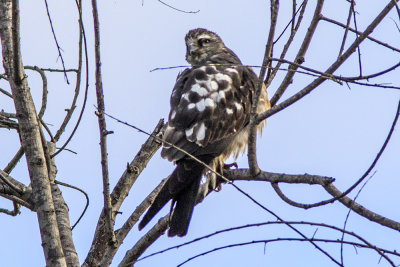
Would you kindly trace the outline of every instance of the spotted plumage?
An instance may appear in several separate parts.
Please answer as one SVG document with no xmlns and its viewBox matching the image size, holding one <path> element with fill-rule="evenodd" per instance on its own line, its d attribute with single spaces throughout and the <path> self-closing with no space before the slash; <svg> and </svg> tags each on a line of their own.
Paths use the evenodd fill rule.
<svg viewBox="0 0 400 267">
<path fill-rule="evenodd" d="M 170 104 L 171 108 L 168 121 L 163 137 L 163 148 L 160 156 L 176 163 L 177 167 L 170 177 L 139 225 L 140 229 L 144 227 L 159 210 L 171 199 L 176 206 L 170 220 L 168 236 L 182 236 L 186 235 L 196 198 L 201 178 L 205 170 L 204 166 L 195 161 L 184 153 L 173 146 L 178 147 L 216 169 L 222 166 L 223 162 L 230 156 L 236 157 L 247 149 L 248 127 L 253 96 L 258 78 L 251 68 L 244 66 L 234 52 L 227 48 L 217 34 L 204 29 L 190 30 L 185 39 L 187 50 L 186 59 L 193 67 L 185 70 L 179 75 L 171 96 Z M 265 88 L 263 88 L 259 101 L 257 112 L 262 112 L 270 108 Z M 259 131 L 263 128 L 263 123 L 258 126 Z"/>
</svg>

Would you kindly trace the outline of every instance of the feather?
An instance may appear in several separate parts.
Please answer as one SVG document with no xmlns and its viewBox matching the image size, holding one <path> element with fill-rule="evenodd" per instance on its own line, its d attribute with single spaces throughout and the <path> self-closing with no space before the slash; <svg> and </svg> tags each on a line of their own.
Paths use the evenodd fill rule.
<svg viewBox="0 0 400 267">
<path fill-rule="evenodd" d="M 231 156 L 236 157 L 247 150 L 248 134 L 248 127 L 253 97 L 258 78 L 251 68 L 242 65 L 240 60 L 233 51 L 226 47 L 218 35 L 205 29 L 196 29 L 190 31 L 185 38 L 188 49 L 186 57 L 192 68 L 187 69 L 180 74 L 172 92 L 170 103 L 171 109 L 167 126 L 163 138 L 164 146 L 161 153 L 162 157 L 177 164 L 176 168 L 143 218 L 139 225 L 139 229 L 143 228 L 169 200 L 172 200 L 172 208 L 176 204 L 170 220 L 168 236 L 182 236 L 186 235 L 193 211 L 197 196 L 201 179 L 205 169 L 203 165 L 195 161 L 185 153 L 175 148 L 178 147 L 205 163 L 216 168 L 220 169 L 226 159 Z M 270 108 L 265 86 L 262 90 L 258 105 L 257 112 L 261 113 Z M 258 125 L 257 131 L 261 132 L 264 122 Z"/>
</svg>

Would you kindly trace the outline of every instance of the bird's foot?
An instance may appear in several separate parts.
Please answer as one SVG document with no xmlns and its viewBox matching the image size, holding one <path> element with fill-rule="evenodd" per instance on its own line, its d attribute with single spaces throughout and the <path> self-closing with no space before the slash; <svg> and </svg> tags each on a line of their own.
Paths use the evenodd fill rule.
<svg viewBox="0 0 400 267">
<path fill-rule="evenodd" d="M 234 162 L 230 164 L 224 164 L 223 168 L 225 169 L 223 170 L 229 170 L 233 167 L 235 167 L 237 169 L 238 168 L 238 164 L 235 162 Z"/>
<path fill-rule="evenodd" d="M 222 170 L 223 168 L 222 172 L 226 170 L 227 171 L 231 169 L 233 167 L 238 168 L 238 164 L 235 162 L 234 162 L 230 164 L 223 164 Z M 216 187 L 215 187 L 214 191 L 218 192 L 221 191 L 222 187 L 222 183 L 227 181 L 220 180 L 220 181 Z"/>
</svg>

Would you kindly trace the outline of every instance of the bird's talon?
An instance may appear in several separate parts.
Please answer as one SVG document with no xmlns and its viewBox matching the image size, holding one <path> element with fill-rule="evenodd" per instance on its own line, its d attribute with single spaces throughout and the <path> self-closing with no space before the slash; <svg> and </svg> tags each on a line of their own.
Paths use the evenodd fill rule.
<svg viewBox="0 0 400 267">
<path fill-rule="evenodd" d="M 234 167 L 237 169 L 238 168 L 238 164 L 235 162 L 234 162 L 230 164 L 224 164 L 223 168 L 226 170 L 230 170 L 233 166 Z"/>
<path fill-rule="evenodd" d="M 220 184 L 213 190 L 216 192 L 220 192 L 222 189 L 222 185 Z"/>
</svg>

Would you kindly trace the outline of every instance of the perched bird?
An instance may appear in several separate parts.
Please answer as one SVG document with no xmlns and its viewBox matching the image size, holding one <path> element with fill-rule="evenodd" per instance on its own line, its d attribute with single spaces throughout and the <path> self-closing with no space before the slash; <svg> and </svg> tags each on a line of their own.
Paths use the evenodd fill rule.
<svg viewBox="0 0 400 267">
<path fill-rule="evenodd" d="M 217 34 L 208 30 L 199 28 L 189 31 L 185 37 L 186 47 L 186 59 L 192 67 L 183 71 L 178 77 L 171 96 L 169 119 L 163 135 L 163 147 L 161 156 L 177 165 L 138 226 L 140 231 L 170 199 L 175 208 L 170 218 L 168 236 L 186 236 L 202 177 L 206 170 L 204 166 L 170 144 L 180 148 L 216 170 L 221 167 L 226 159 L 231 156 L 236 157 L 247 149 L 248 139 L 248 127 L 252 103 L 252 98 L 255 91 L 258 78 L 251 68 L 244 66 L 234 52 L 228 48 Z M 257 113 L 265 112 L 270 106 L 264 86 L 258 104 Z M 260 133 L 264 123 L 260 123 L 257 129 Z"/>
</svg>

